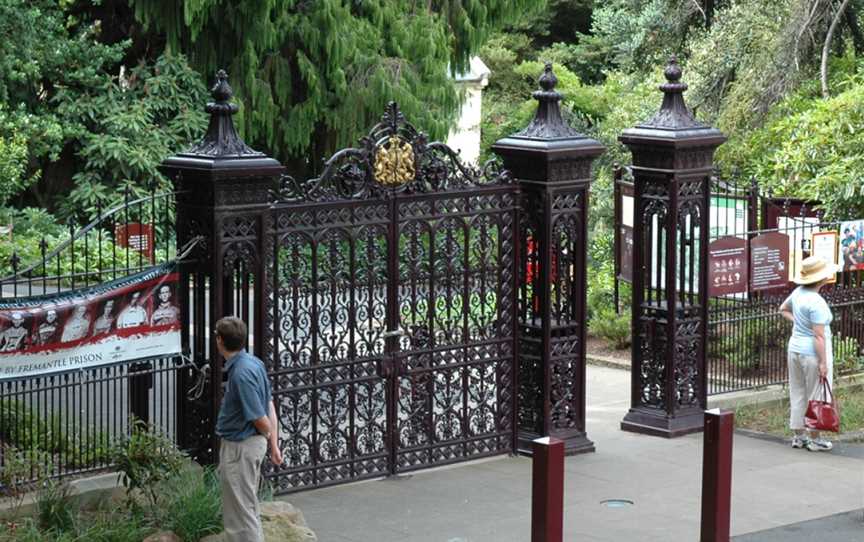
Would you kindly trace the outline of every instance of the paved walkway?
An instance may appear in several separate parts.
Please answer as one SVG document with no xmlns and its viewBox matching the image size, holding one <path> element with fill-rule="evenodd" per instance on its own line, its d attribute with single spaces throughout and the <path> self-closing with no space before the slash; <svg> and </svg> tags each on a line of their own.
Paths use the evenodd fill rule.
<svg viewBox="0 0 864 542">
<path fill-rule="evenodd" d="M 864 540 L 864 509 L 838 514 L 824 518 L 802 522 L 759 532 L 741 535 L 734 538 L 734 542 L 778 542 L 801 541 L 828 542 L 850 542 Z"/>
<path fill-rule="evenodd" d="M 597 446 L 597 453 L 568 457 L 565 466 L 565 540 L 570 541 L 698 541 L 701 489 L 702 434 L 670 440 L 621 432 L 618 425 L 629 406 L 629 372 L 603 367 L 588 366 L 588 433 Z M 322 542 L 522 542 L 530 541 L 530 458 L 504 457 L 420 473 L 407 477 L 347 485 L 289 495 L 287 499 L 300 508 Z M 732 535 L 752 533 L 860 509 L 864 503 L 864 466 L 860 445 L 847 445 L 840 453 L 814 454 L 770 441 L 735 435 Z M 829 542 L 824 538 L 811 538 L 805 532 L 804 539 L 791 532 L 768 540 Z M 635 505 L 624 508 L 609 508 L 599 503 L 612 498 L 633 500 Z M 864 541 L 864 525 L 858 538 L 844 539 Z"/>
</svg>

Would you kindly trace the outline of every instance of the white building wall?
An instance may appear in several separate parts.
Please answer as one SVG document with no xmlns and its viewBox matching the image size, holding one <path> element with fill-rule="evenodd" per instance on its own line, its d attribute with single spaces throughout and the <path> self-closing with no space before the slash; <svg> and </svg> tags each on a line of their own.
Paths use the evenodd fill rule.
<svg viewBox="0 0 864 542">
<path fill-rule="evenodd" d="M 482 106 L 482 91 L 488 85 L 489 69 L 477 56 L 471 59 L 470 72 L 466 74 L 461 74 L 455 78 L 457 84 L 464 92 L 464 100 L 458 122 L 451 130 L 447 140 L 448 146 L 460 153 L 462 161 L 476 166 L 480 153 Z"/>
</svg>

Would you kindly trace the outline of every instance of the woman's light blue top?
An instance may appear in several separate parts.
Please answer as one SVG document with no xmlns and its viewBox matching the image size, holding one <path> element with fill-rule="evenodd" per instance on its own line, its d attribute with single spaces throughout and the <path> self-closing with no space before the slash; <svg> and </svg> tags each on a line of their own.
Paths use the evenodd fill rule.
<svg viewBox="0 0 864 542">
<path fill-rule="evenodd" d="M 825 325 L 826 355 L 828 361 L 832 360 L 833 356 L 830 325 L 833 318 L 829 306 L 823 297 L 816 291 L 799 285 L 784 302 L 793 313 L 794 318 L 792 335 L 788 343 L 788 351 L 809 356 L 816 356 L 813 325 Z"/>
</svg>

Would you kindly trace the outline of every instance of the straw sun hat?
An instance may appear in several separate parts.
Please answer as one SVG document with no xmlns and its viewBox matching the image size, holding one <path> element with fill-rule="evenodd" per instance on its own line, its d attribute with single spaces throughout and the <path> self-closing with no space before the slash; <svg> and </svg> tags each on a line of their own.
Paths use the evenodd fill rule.
<svg viewBox="0 0 864 542">
<path fill-rule="evenodd" d="M 812 256 L 801 260 L 801 266 L 796 276 L 793 280 L 796 284 L 803 285 L 807 285 L 814 284 L 833 277 L 837 270 L 837 266 L 828 263 L 818 256 Z"/>
</svg>

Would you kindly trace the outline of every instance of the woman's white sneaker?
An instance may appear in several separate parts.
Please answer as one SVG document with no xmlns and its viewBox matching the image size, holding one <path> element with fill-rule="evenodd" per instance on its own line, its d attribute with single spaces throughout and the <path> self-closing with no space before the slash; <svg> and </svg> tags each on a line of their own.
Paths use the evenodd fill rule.
<svg viewBox="0 0 864 542">
<path fill-rule="evenodd" d="M 833 449 L 833 445 L 830 441 L 820 438 L 816 439 L 809 439 L 806 443 L 806 448 L 810 451 L 814 452 L 823 451 L 829 451 Z"/>
<path fill-rule="evenodd" d="M 809 439 L 796 435 L 792 439 L 791 444 L 792 448 L 801 449 L 806 447 Z"/>
</svg>

